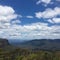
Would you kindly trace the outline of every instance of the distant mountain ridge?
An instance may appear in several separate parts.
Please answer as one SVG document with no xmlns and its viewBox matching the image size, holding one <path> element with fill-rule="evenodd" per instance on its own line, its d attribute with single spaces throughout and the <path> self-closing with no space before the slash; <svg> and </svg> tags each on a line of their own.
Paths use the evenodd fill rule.
<svg viewBox="0 0 60 60">
<path fill-rule="evenodd" d="M 5 49 L 8 45 L 9 48 L 13 46 L 14 48 L 17 47 L 23 48 L 34 49 L 38 49 L 41 50 L 39 49 L 44 50 L 60 50 L 60 39 L 37 39 L 31 40 L 20 42 L 8 43 L 10 42 L 6 39 L 1 39 L 0 37 L 0 48 L 4 48 L 5 46 Z"/>
<path fill-rule="evenodd" d="M 37 49 L 50 50 L 60 50 L 60 39 L 35 39 L 33 40 L 25 41 L 21 43 L 21 41 L 19 44 L 19 42 L 12 45 L 19 47 L 26 48 Z"/>
</svg>

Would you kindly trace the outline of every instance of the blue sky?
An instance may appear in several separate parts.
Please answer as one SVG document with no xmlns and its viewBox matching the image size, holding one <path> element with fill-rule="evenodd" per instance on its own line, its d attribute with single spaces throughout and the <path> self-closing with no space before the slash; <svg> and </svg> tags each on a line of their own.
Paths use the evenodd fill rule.
<svg viewBox="0 0 60 60">
<path fill-rule="evenodd" d="M 39 22 L 40 21 L 44 22 L 45 21 L 37 18 L 36 20 L 35 13 L 36 12 L 43 11 L 48 8 L 52 8 L 53 10 L 56 6 L 60 7 L 59 1 L 53 0 L 51 1 L 55 3 L 51 4 L 47 4 L 49 5 L 45 6 L 46 4 L 43 2 L 39 3 L 41 4 L 35 4 L 39 1 L 37 0 L 3 0 L 5 1 L 1 0 L 0 0 L 0 4 L 3 5 L 11 6 L 15 11 L 17 14 L 20 14 L 24 16 L 21 20 L 23 22 L 20 24 L 25 24 L 35 22 Z M 29 15 L 31 16 L 35 16 L 33 17 L 35 18 L 31 19 L 25 17 Z"/>
<path fill-rule="evenodd" d="M 60 0 L 0 0 L 0 38 L 3 37 L 1 38 L 14 39 L 23 39 L 21 40 L 26 39 L 46 39 L 44 38 L 49 39 L 60 39 Z"/>
</svg>

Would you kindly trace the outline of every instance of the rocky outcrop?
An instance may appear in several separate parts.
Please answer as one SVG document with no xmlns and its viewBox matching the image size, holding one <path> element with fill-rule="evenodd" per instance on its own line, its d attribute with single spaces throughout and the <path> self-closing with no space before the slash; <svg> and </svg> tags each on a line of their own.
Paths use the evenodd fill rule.
<svg viewBox="0 0 60 60">
<path fill-rule="evenodd" d="M 4 39 L 0 38 L 0 48 L 2 48 L 9 45 L 9 43 L 7 39 Z"/>
</svg>

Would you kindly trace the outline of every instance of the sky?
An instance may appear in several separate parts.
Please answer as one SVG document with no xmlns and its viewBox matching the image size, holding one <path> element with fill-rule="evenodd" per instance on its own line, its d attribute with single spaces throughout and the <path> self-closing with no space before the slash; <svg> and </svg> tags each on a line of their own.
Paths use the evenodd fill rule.
<svg viewBox="0 0 60 60">
<path fill-rule="evenodd" d="M 31 39 L 60 39 L 60 0 L 0 0 L 0 38 L 13 39 L 30 40 Z"/>
</svg>

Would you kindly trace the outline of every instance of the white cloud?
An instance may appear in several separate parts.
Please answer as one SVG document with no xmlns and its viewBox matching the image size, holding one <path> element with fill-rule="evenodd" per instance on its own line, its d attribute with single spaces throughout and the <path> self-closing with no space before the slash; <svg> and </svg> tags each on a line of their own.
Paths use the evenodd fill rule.
<svg viewBox="0 0 60 60">
<path fill-rule="evenodd" d="M 0 38 L 4 37 L 5 38 L 5 37 L 8 38 L 10 32 L 11 34 L 14 34 L 13 31 L 15 30 L 11 28 L 12 25 L 16 24 L 16 23 L 21 23 L 21 21 L 20 20 L 17 20 L 17 17 L 21 17 L 21 15 L 16 14 L 15 10 L 11 7 L 10 6 L 3 6 L 3 5 L 0 5 Z M 14 20 L 14 23 L 13 24 L 10 23 Z M 13 30 L 13 31 L 10 30 Z M 17 34 L 15 33 L 17 35 Z M 11 32 L 10 31 L 11 31 Z"/>
<path fill-rule="evenodd" d="M 0 36 L 1 37 L 13 39 L 35 39 L 48 38 L 54 38 L 52 39 L 56 38 L 60 38 L 60 26 L 54 25 L 55 26 L 51 26 L 49 27 L 47 23 L 34 23 L 27 25 L 22 25 L 24 26 L 20 25 L 16 25 L 16 24 L 11 25 L 13 26 L 9 25 L 8 24 L 9 28 L 5 26 L 5 28 L 1 28 L 0 31 L 1 31 Z M 2 26 L 1 25 L 1 27 L 2 27 Z M 56 27 L 57 27 L 57 28 L 56 29 Z M 4 34 L 4 35 L 3 36 L 3 34 Z"/>
<path fill-rule="evenodd" d="M 15 13 L 14 9 L 9 6 L 4 6 L 0 5 L 0 15 L 7 15 L 10 14 L 8 15 Z"/>
<path fill-rule="evenodd" d="M 6 6 L 1 6 L 2 8 L 0 9 L 2 11 L 0 15 L 0 17 L 3 16 L 4 18 L 2 18 L 0 19 L 0 38 L 8 38 L 8 39 L 41 39 L 41 38 L 53 38 L 54 39 L 54 38 L 60 38 L 60 26 L 57 25 L 54 25 L 54 26 L 48 26 L 48 24 L 47 23 L 40 23 L 40 22 L 37 22 L 37 23 L 27 24 L 27 25 L 19 25 L 15 23 L 20 23 L 20 20 L 17 20 L 17 16 L 19 15 L 15 13 L 15 10 L 12 7 L 7 6 L 7 9 Z M 14 21 L 14 23 L 11 23 L 12 21 Z M 6 17 L 11 16 L 9 18 Z M 4 13 L 2 13 L 4 11 Z M 54 21 L 55 21 L 55 18 Z M 59 11 L 59 10 L 57 9 Z M 1 9 L 2 9 L 2 10 Z M 8 12 L 7 12 L 8 11 Z M 57 15 L 57 14 L 56 14 Z M 16 15 L 16 16 L 15 16 Z M 55 16 L 55 15 L 54 15 Z M 57 28 L 56 28 L 57 27 Z"/>
<path fill-rule="evenodd" d="M 12 21 L 12 24 L 20 24 L 22 22 L 19 20 L 16 20 Z"/>
<path fill-rule="evenodd" d="M 55 22 L 51 19 L 48 19 L 48 22 L 53 23 Z"/>
<path fill-rule="evenodd" d="M 32 16 L 25 16 L 28 18 L 35 18 Z"/>
<path fill-rule="evenodd" d="M 53 23 L 60 23 L 60 18 L 51 18 L 53 19 L 49 19 L 48 22 Z"/>
<path fill-rule="evenodd" d="M 50 0 L 39 0 L 35 3 L 38 5 L 42 2 L 46 4 L 48 4 L 52 1 Z"/>
<path fill-rule="evenodd" d="M 55 0 L 59 2 L 60 2 L 60 0 Z"/>
<path fill-rule="evenodd" d="M 53 18 L 54 23 L 60 23 L 60 18 Z"/>
<path fill-rule="evenodd" d="M 57 16 L 60 15 L 60 7 L 56 7 L 53 9 L 47 8 L 45 11 L 41 12 L 36 12 L 35 15 L 37 18 L 52 18 Z"/>
<path fill-rule="evenodd" d="M 12 7 L 8 6 L 4 6 L 0 5 L 0 22 L 9 22 L 14 19 L 16 19 L 18 15 L 16 14 L 15 13 L 14 9 Z"/>
</svg>

